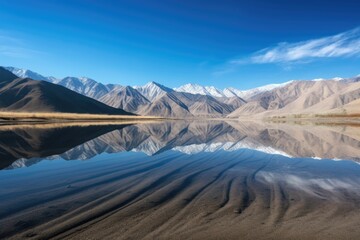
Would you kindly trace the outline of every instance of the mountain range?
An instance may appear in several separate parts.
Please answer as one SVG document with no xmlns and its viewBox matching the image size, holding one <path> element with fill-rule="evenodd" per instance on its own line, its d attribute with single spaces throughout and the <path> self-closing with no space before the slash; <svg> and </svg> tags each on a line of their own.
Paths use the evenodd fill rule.
<svg viewBox="0 0 360 240">
<path fill-rule="evenodd" d="M 123 110 L 111 107 L 92 98 L 87 97 L 61 86 L 44 81 L 39 81 L 28 78 L 20 78 L 12 73 L 0 67 L 0 110 L 5 111 L 36 112 L 52 112 L 75 113 L 105 114 L 128 115 L 133 115 Z"/>
<path fill-rule="evenodd" d="M 67 77 L 60 79 L 53 77 L 46 77 L 33 71 L 11 67 L 5 68 L 19 77 L 45 81 L 65 87 L 78 93 L 97 100 L 110 106 L 141 115 L 146 115 L 181 118 L 206 117 L 229 117 L 229 118 L 278 116 L 290 114 L 355 114 L 359 113 L 360 95 L 360 77 L 305 80 L 294 80 L 279 84 L 272 84 L 248 90 L 241 90 L 229 87 L 221 90 L 211 86 L 203 86 L 196 84 L 188 84 L 175 88 L 170 88 L 155 82 L 150 82 L 143 86 L 125 86 L 114 84 L 104 84 L 87 77 Z"/>
</svg>

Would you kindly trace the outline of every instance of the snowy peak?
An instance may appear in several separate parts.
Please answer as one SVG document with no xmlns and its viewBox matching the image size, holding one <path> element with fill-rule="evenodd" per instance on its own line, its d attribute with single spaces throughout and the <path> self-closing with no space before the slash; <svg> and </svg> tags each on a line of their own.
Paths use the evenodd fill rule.
<svg viewBox="0 0 360 240">
<path fill-rule="evenodd" d="M 278 84 L 271 84 L 247 90 L 242 90 L 231 87 L 222 90 L 212 86 L 201 86 L 203 85 L 189 83 L 173 89 L 167 87 L 156 82 L 150 82 L 142 86 L 134 86 L 133 88 L 137 90 L 137 92 L 151 102 L 161 98 L 168 93 L 174 92 L 174 91 L 213 97 L 219 102 L 238 107 L 242 104 L 237 98 L 241 98 L 245 102 L 257 97 L 257 95 L 280 88 L 297 81 L 296 80 Z M 67 77 L 62 79 L 58 79 L 53 77 L 47 77 L 30 70 L 13 67 L 4 67 L 19 77 L 24 78 L 30 78 L 36 80 L 41 80 L 60 85 L 84 95 L 98 100 L 112 91 L 118 89 L 120 93 L 123 86 L 116 84 L 103 84 L 87 77 Z M 360 76 L 351 78 L 343 78 L 337 77 L 329 79 L 320 78 L 311 80 L 308 81 L 338 81 L 345 83 L 360 82 Z M 199 96 L 194 96 L 190 99 L 198 99 Z M 131 89 L 127 89 L 128 93 L 131 93 Z"/>
<path fill-rule="evenodd" d="M 158 88 L 166 92 L 170 92 L 173 91 L 173 90 L 159 83 L 152 81 L 150 82 L 149 82 L 145 85 L 142 87 L 147 88 Z"/>
<path fill-rule="evenodd" d="M 175 91 L 180 92 L 184 92 L 194 94 L 208 95 L 208 93 L 205 88 L 205 87 L 202 86 L 197 84 L 187 83 L 189 84 L 186 84 L 177 88 L 174 88 Z"/>
<path fill-rule="evenodd" d="M 89 85 L 93 86 L 101 83 L 99 83 L 94 80 L 90 78 L 84 77 L 76 78 L 78 77 L 66 77 L 58 81 L 58 84 L 60 84 L 64 86 L 69 88 L 69 85 L 75 87 L 86 87 L 84 86 Z"/>
<path fill-rule="evenodd" d="M 193 84 L 189 83 L 174 89 L 175 91 L 180 92 L 184 92 L 193 94 L 197 94 L 206 95 L 214 97 L 226 97 L 228 98 L 233 97 L 248 98 L 256 94 L 263 92 L 272 90 L 279 87 L 282 87 L 292 82 L 292 81 L 280 84 L 273 84 L 267 85 L 260 87 L 247 90 L 241 90 L 234 88 L 230 87 L 223 90 L 220 90 L 212 86 L 202 86 L 197 84 Z"/>
<path fill-rule="evenodd" d="M 277 84 L 270 84 L 266 85 L 256 88 L 248 90 L 243 91 L 243 92 L 254 91 L 254 90 L 261 91 L 268 91 L 278 88 L 282 87 L 289 84 L 293 82 L 293 80 L 283 83 Z"/>
<path fill-rule="evenodd" d="M 279 84 L 271 84 L 265 85 L 260 87 L 247 90 L 242 91 L 238 90 L 239 91 L 239 95 L 237 96 L 247 99 L 257 94 L 264 92 L 273 90 L 277 88 L 283 87 L 295 81 L 292 81 L 294 80 Z"/>
<path fill-rule="evenodd" d="M 256 88 L 245 90 L 241 90 L 234 88 L 231 87 L 227 88 L 224 89 L 223 92 L 226 97 L 232 97 L 236 96 L 244 99 L 248 99 L 257 94 L 264 92 L 273 90 L 277 88 L 283 87 L 293 82 L 294 81 L 289 81 L 284 83 L 278 84 L 271 84 L 263 86 Z"/>
<path fill-rule="evenodd" d="M 206 86 L 205 88 L 206 90 L 211 96 L 216 97 L 223 97 L 225 96 L 222 91 L 212 86 Z"/>
<path fill-rule="evenodd" d="M 134 86 L 133 88 L 140 92 L 142 95 L 152 102 L 157 99 L 165 95 L 166 93 L 170 92 L 174 91 L 173 90 L 162 85 L 158 83 L 154 82 L 150 82 L 143 86 Z"/>
<path fill-rule="evenodd" d="M 322 78 L 318 78 L 311 80 L 314 81 L 342 81 L 346 79 L 340 77 L 336 77 L 334 78 L 328 79 Z"/>
<path fill-rule="evenodd" d="M 110 88 L 90 78 L 84 77 L 76 78 L 78 77 L 65 77 L 57 82 L 57 84 L 61 85 L 71 90 L 75 91 L 79 93 L 95 99 L 98 99 L 103 96 L 111 90 Z"/>
<path fill-rule="evenodd" d="M 46 81 L 63 86 L 71 90 L 89 97 L 97 99 L 107 93 L 110 89 L 102 84 L 97 82 L 91 78 L 83 77 L 78 78 L 76 77 L 66 77 L 62 79 L 58 79 L 54 77 L 46 77 L 42 75 L 29 70 L 12 67 L 6 67 L 6 69 L 10 71 L 19 77 L 24 78 L 30 78 L 34 80 L 41 80 Z"/>
<path fill-rule="evenodd" d="M 189 84 L 186 84 L 177 88 L 174 88 L 175 91 L 180 92 L 184 92 L 194 94 L 206 95 L 216 97 L 225 97 L 224 93 L 220 90 L 212 86 L 200 86 L 202 85 L 187 83 Z"/>
<path fill-rule="evenodd" d="M 21 78 L 30 78 L 35 80 L 39 80 L 52 82 L 56 82 L 57 80 L 56 78 L 52 77 L 46 77 L 30 70 L 17 68 L 15 67 L 3 67 L 7 70 L 11 72 L 17 76 Z"/>
<path fill-rule="evenodd" d="M 225 88 L 223 91 L 223 94 L 227 97 L 241 97 L 243 93 L 243 92 L 237 89 L 230 87 L 229 88 Z"/>
</svg>

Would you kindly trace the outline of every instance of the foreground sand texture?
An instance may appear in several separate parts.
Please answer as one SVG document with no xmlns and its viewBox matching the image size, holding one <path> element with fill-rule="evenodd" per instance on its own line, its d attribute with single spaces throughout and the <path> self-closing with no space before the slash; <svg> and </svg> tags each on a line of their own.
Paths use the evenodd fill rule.
<svg viewBox="0 0 360 240">
<path fill-rule="evenodd" d="M 306 162 L 297 160 L 273 159 L 264 154 L 254 156 L 252 152 L 244 152 L 239 155 L 205 155 L 192 161 L 190 157 L 185 158 L 175 155 L 171 158 L 159 157 L 149 160 L 121 161 L 114 165 L 79 171 L 61 171 L 61 176 L 53 176 L 57 180 L 47 179 L 52 184 L 37 184 L 41 191 L 36 194 L 31 192 L 34 183 L 24 182 L 23 186 L 28 188 L 26 196 L 12 199 L 12 203 L 5 204 L 12 197 L 11 190 L 2 190 L 2 195 L 7 192 L 1 204 L 1 237 L 12 239 L 27 238 L 36 239 L 227 239 L 357 239 L 360 233 L 357 224 L 360 220 L 360 195 L 358 188 L 360 183 L 358 173 L 345 168 L 338 167 L 336 173 L 323 168 L 319 161 Z M 308 172 L 297 172 L 299 165 L 304 167 Z"/>
<path fill-rule="evenodd" d="M 141 153 L 107 155 L 100 161 L 76 165 L 72 164 L 37 172 L 36 179 L 28 175 L 11 175 L 11 170 L 5 170 L 8 178 L 2 179 L 0 191 L 0 238 L 9 239 L 237 239 L 358 239 L 360 232 L 358 225 L 360 221 L 360 165 L 354 161 L 317 160 L 310 158 L 293 158 L 245 149 L 230 151 L 201 152 L 193 155 L 185 154 L 194 144 L 209 143 L 235 143 L 247 140 L 247 144 L 263 143 L 258 149 L 263 149 L 267 146 L 288 148 L 294 154 L 312 154 L 317 151 L 310 152 L 310 146 L 318 142 L 324 147 L 319 152 L 335 149 L 338 142 L 347 142 L 350 150 L 359 145 L 357 127 L 336 126 L 264 125 L 235 122 L 185 122 L 179 123 L 167 122 L 147 124 L 101 127 L 91 126 L 95 139 L 91 140 L 91 136 L 83 136 L 84 143 L 74 142 L 63 148 L 64 157 L 71 156 L 71 151 L 84 152 L 86 148 L 103 152 L 102 146 L 108 146 L 107 151 L 143 150 L 148 145 L 156 152 L 151 157 Z M 45 128 L 34 130 L 19 129 L 13 132 L 20 143 L 28 133 L 41 139 L 45 136 L 59 136 L 59 127 L 46 135 Z M 60 154 L 59 143 L 53 145 L 58 150 L 50 154 Z M 308 142 L 301 151 L 300 142 Z M 73 126 L 62 131 L 74 132 Z M 176 151 L 163 151 L 174 147 Z M 329 155 L 337 155 L 336 149 Z M 70 149 L 73 145 L 78 145 L 74 150 Z M 320 137 L 311 139 L 312 135 Z"/>
</svg>

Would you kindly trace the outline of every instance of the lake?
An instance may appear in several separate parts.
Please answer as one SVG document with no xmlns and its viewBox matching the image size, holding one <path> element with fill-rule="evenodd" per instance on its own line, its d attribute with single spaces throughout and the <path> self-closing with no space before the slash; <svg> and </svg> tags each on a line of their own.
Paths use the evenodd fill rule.
<svg viewBox="0 0 360 240">
<path fill-rule="evenodd" d="M 62 124 L 8 125 L 0 126 L 0 239 L 214 239 L 360 239 L 360 127 L 352 125 L 337 125 L 295 124 L 229 121 L 180 121 L 153 122 L 153 123 L 99 125 L 83 124 L 79 126 Z"/>
</svg>

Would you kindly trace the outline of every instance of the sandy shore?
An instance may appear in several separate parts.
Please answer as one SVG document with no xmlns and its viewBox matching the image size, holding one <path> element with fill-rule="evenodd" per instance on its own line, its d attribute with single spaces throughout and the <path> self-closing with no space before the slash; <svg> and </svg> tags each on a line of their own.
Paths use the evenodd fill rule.
<svg viewBox="0 0 360 240">
<path fill-rule="evenodd" d="M 64 122 L 68 121 L 75 122 L 79 122 L 102 121 L 131 121 L 152 120 L 160 120 L 165 118 L 150 116 L 123 115 L 111 115 L 89 114 L 65 113 L 41 113 L 13 112 L 0 112 L 0 123 L 13 123 L 15 124 L 21 122 Z"/>
</svg>

